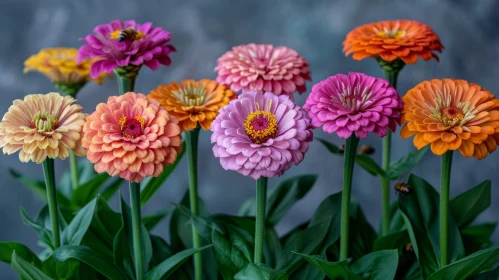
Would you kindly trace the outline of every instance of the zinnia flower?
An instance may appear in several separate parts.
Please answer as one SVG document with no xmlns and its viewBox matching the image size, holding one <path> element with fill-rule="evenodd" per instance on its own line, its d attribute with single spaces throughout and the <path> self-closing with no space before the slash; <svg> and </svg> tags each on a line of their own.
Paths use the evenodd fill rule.
<svg viewBox="0 0 499 280">
<path fill-rule="evenodd" d="M 419 56 L 427 61 L 434 58 L 438 61 L 438 57 L 434 52 L 441 52 L 443 47 L 438 36 L 433 32 L 432 28 L 428 26 L 415 21 L 405 20 L 396 20 L 392 21 L 384 21 L 363 25 L 350 32 L 343 43 L 345 55 L 353 54 L 353 59 L 360 60 L 369 57 L 379 58 L 389 62 L 400 59 L 407 64 L 415 64 Z"/>
<path fill-rule="evenodd" d="M 95 164 L 94 168 L 99 173 L 107 172 L 111 176 L 119 176 L 130 181 L 139 182 L 144 178 L 150 176 L 159 176 L 162 172 L 164 167 L 175 162 L 177 155 L 181 150 L 181 132 L 176 118 L 170 117 L 165 109 L 159 105 L 158 101 L 133 92 L 128 92 L 121 96 L 110 96 L 107 103 L 100 103 L 92 114 L 86 117 L 86 121 L 83 128 L 84 136 L 82 142 L 83 147 L 87 150 L 87 157 L 90 162 Z"/>
<path fill-rule="evenodd" d="M 295 166 L 302 161 L 305 153 L 308 149 L 308 144 L 312 139 L 312 132 L 309 126 L 310 122 L 305 112 L 286 95 L 277 96 L 269 92 L 264 93 L 248 92 L 241 95 L 220 110 L 211 127 L 212 132 L 211 141 L 215 144 L 213 148 L 214 155 L 219 158 L 223 168 L 227 170 L 233 170 L 257 180 L 260 176 L 268 177 L 280 176 L 294 164 Z"/>
<path fill-rule="evenodd" d="M 204 79 L 199 81 L 189 80 L 183 80 L 180 84 L 175 82 L 165 85 L 159 85 L 156 89 L 152 90 L 148 97 L 157 99 L 161 105 L 165 107 L 169 114 L 177 118 L 180 126 L 185 132 L 196 128 L 198 124 L 205 130 L 209 130 L 210 126 L 217 115 L 219 109 L 228 104 L 229 101 L 236 97 L 232 91 L 224 86 L 218 85 L 215 81 Z"/>
<path fill-rule="evenodd" d="M 493 94 L 477 85 L 463 80 L 445 79 L 441 80 L 435 79 L 430 81 L 424 81 L 413 88 L 403 97 L 404 105 L 401 121 L 404 125 L 401 131 L 401 135 L 404 139 L 414 135 L 414 145 L 419 149 L 430 144 L 432 152 L 437 155 L 441 155 L 450 150 L 459 150 L 462 155 L 466 157 L 473 156 L 478 159 L 484 158 L 495 150 L 499 140 L 499 100 L 495 98 Z"/>
<path fill-rule="evenodd" d="M 302 93 L 306 91 L 305 82 L 311 79 L 307 61 L 296 51 L 283 46 L 275 47 L 271 45 L 255 44 L 248 44 L 234 47 L 218 59 L 218 63 L 215 69 L 219 73 L 216 81 L 224 85 L 228 85 L 234 92 L 242 91 L 272 92 L 277 95 L 283 94 L 288 95 L 292 98 L 292 93 L 296 91 Z"/>
<path fill-rule="evenodd" d="M 323 126 L 323 130 L 328 133 L 332 133 L 336 132 L 339 137 L 345 139 L 349 138 L 354 133 L 359 138 L 365 138 L 369 132 L 373 132 L 382 138 L 388 133 L 388 129 L 395 131 L 403 104 L 396 91 L 386 80 L 369 76 L 362 73 L 356 73 L 352 72 L 347 75 L 339 74 L 328 78 L 314 85 L 311 92 L 306 101 L 304 108 L 309 111 L 308 115 L 312 120 L 312 125 L 315 127 Z"/>
<path fill-rule="evenodd" d="M 143 24 L 137 24 L 133 19 L 123 22 L 116 20 L 110 23 L 97 26 L 94 30 L 95 34 L 88 35 L 83 39 L 88 43 L 79 49 L 78 60 L 90 58 L 98 58 L 100 60 L 92 64 L 91 71 L 91 77 L 97 77 L 101 72 L 111 73 L 116 67 L 125 67 L 130 65 L 139 66 L 144 65 L 155 71 L 161 65 L 169 66 L 171 62 L 169 54 L 176 49 L 172 46 L 167 44 L 170 40 L 170 33 L 164 30 L 160 27 L 153 27 L 151 22 L 147 22 Z M 128 32 L 130 36 L 121 42 L 117 41 L 122 31 Z"/>
<path fill-rule="evenodd" d="M 78 50 L 71 48 L 47 48 L 41 50 L 36 54 L 29 57 L 24 63 L 25 67 L 23 72 L 37 71 L 45 75 L 54 83 L 70 85 L 83 83 L 89 81 L 93 81 L 102 84 L 104 80 L 105 74 L 97 75 L 94 79 L 90 77 L 90 66 L 98 59 L 84 59 L 77 63 L 77 58 Z"/>
<path fill-rule="evenodd" d="M 21 163 L 31 161 L 40 164 L 48 157 L 53 159 L 58 158 L 64 159 L 68 157 L 70 150 L 79 156 L 83 156 L 85 152 L 81 145 L 82 132 L 82 128 L 85 121 L 85 116 L 80 105 L 74 104 L 76 100 L 69 96 L 62 96 L 58 93 L 53 92 L 46 94 L 33 94 L 25 96 L 23 100 L 14 100 L 13 104 L 5 115 L 0 123 L 0 145 L 3 149 L 3 154 L 12 154 L 18 150 Z"/>
</svg>

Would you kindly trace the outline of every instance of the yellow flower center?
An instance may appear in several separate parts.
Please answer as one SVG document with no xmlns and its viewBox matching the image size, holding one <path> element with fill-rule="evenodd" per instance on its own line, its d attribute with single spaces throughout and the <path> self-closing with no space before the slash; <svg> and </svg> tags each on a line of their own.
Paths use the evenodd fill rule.
<svg viewBox="0 0 499 280">
<path fill-rule="evenodd" d="M 124 116 L 119 119 L 118 124 L 120 125 L 121 131 L 122 136 L 128 138 L 132 139 L 142 135 L 145 121 L 146 120 L 142 117 L 138 116 L 132 119 L 128 119 L 128 118 Z"/>
<path fill-rule="evenodd" d="M 378 36 L 386 37 L 395 39 L 399 39 L 405 36 L 406 34 L 407 33 L 403 30 L 400 30 L 399 27 L 397 27 L 390 29 L 384 27 L 383 30 L 379 30 L 375 28 L 374 29 Z"/>
<path fill-rule="evenodd" d="M 207 93 L 202 83 L 196 83 L 193 85 L 189 84 L 191 83 L 187 83 L 177 90 L 172 91 L 173 96 L 185 105 L 190 106 L 202 106 L 214 96 L 215 92 L 208 94 Z"/>
<path fill-rule="evenodd" d="M 257 110 L 248 115 L 244 123 L 245 131 L 246 133 L 253 142 L 257 144 L 265 143 L 267 140 L 275 137 L 278 129 L 278 123 L 275 115 L 270 112 L 258 110 L 259 108 L 258 104 L 256 104 Z M 268 104 L 268 108 L 270 108 L 271 100 L 269 100 Z"/>
<path fill-rule="evenodd" d="M 47 132 L 52 131 L 56 129 L 58 124 L 58 121 L 56 117 L 50 114 L 49 114 L 45 111 L 41 111 L 34 115 L 31 121 L 31 128 L 35 128 L 38 129 L 38 132 Z"/>
<path fill-rule="evenodd" d="M 125 29 L 121 30 L 116 30 L 111 33 L 109 35 L 111 39 L 115 39 L 118 40 L 118 38 L 122 32 L 128 33 L 127 34 L 127 36 L 131 36 L 130 39 L 132 41 L 139 40 L 145 37 L 144 33 L 140 31 L 136 31 L 134 32 L 129 29 Z M 133 36 L 132 34 L 131 32 L 133 32 Z"/>
<path fill-rule="evenodd" d="M 443 94 L 439 91 L 436 92 L 437 97 L 435 99 L 435 106 L 428 104 L 427 105 L 431 113 L 429 116 L 430 118 L 439 122 L 443 124 L 448 127 L 453 127 L 458 126 L 463 127 L 468 121 L 473 119 L 476 117 L 475 106 L 470 106 L 470 102 L 459 102 L 456 106 L 452 105 L 452 97 L 447 87 L 445 85 Z"/>
</svg>

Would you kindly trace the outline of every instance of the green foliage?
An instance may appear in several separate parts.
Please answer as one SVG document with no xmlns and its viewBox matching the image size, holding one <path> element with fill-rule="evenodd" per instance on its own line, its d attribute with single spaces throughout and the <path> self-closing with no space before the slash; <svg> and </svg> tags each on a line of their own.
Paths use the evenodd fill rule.
<svg viewBox="0 0 499 280">
<path fill-rule="evenodd" d="M 281 271 L 277 271 L 273 269 L 269 266 L 264 264 L 249 264 L 248 266 L 234 276 L 234 280 L 252 280 L 256 279 L 263 280 L 288 280 L 289 278 L 286 273 Z"/>
<path fill-rule="evenodd" d="M 12 269 L 18 273 L 22 278 L 22 279 L 31 280 L 54 280 L 45 274 L 39 269 L 32 264 L 28 262 L 21 257 L 17 255 L 15 251 L 14 251 L 11 258 L 11 265 Z"/>
</svg>

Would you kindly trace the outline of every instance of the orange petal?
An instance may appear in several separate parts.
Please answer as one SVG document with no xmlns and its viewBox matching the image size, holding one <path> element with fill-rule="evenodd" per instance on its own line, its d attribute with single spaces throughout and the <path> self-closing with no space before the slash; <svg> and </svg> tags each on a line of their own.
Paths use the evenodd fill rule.
<svg viewBox="0 0 499 280">
<path fill-rule="evenodd" d="M 418 132 L 411 131 L 409 130 L 407 125 L 404 125 L 401 130 L 400 133 L 401 137 L 404 139 L 406 139 L 411 136 L 417 133 Z"/>
<path fill-rule="evenodd" d="M 454 141 L 457 137 L 454 133 L 443 132 L 442 134 L 441 132 L 441 139 L 445 142 L 450 142 Z"/>
<path fill-rule="evenodd" d="M 474 144 L 468 141 L 462 141 L 462 143 L 459 149 L 460 153 L 464 156 L 466 157 L 470 157 L 473 156 L 474 150 Z"/>
<path fill-rule="evenodd" d="M 423 139 L 428 142 L 431 143 L 440 139 L 441 139 L 441 133 L 424 133 L 424 135 Z"/>
<path fill-rule="evenodd" d="M 446 143 L 440 140 L 438 141 L 436 141 L 431 144 L 431 148 L 432 152 L 436 155 L 443 155 L 448 150 L 447 145 Z"/>
<path fill-rule="evenodd" d="M 457 137 L 455 137 L 455 140 L 451 142 L 448 142 L 447 144 L 447 148 L 450 150 L 456 150 L 460 147 L 462 143 L 462 139 Z"/>
<path fill-rule="evenodd" d="M 417 133 L 415 137 L 414 138 L 413 142 L 415 146 L 418 150 L 428 145 L 430 143 L 423 139 L 424 134 L 422 133 Z"/>
</svg>

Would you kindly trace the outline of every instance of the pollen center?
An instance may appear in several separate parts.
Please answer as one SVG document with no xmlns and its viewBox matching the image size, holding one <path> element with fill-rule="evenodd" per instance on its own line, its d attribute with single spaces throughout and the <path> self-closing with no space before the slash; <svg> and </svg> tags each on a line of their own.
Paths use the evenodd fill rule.
<svg viewBox="0 0 499 280">
<path fill-rule="evenodd" d="M 470 106 L 470 102 L 460 102 L 456 105 L 452 105 L 452 100 L 447 88 L 445 87 L 443 93 L 438 91 L 436 93 L 435 104 L 436 105 L 432 106 L 428 104 L 428 108 L 431 113 L 429 116 L 430 118 L 439 122 L 443 124 L 448 127 L 463 126 L 469 121 L 475 118 L 476 116 L 475 106 Z"/>
<path fill-rule="evenodd" d="M 129 138 L 132 139 L 142 135 L 143 131 L 144 122 L 145 122 L 144 118 L 138 116 L 132 119 L 129 119 L 125 117 L 120 118 L 119 123 L 121 129 L 121 133 L 123 137 Z"/>
<path fill-rule="evenodd" d="M 252 141 L 257 144 L 264 143 L 269 139 L 275 137 L 278 129 L 278 124 L 275 115 L 267 111 L 255 111 L 248 115 L 244 123 L 245 131 Z"/>
<path fill-rule="evenodd" d="M 201 106 L 203 105 L 214 96 L 214 93 L 208 95 L 204 87 L 201 83 L 192 85 L 189 83 L 172 92 L 176 99 L 186 106 Z"/>
<path fill-rule="evenodd" d="M 378 36 L 391 38 L 395 39 L 399 39 L 403 37 L 405 37 L 406 33 L 404 30 L 400 30 L 398 27 L 390 29 L 389 29 L 385 27 L 383 30 L 379 30 L 375 29 L 375 33 L 376 32 Z"/>
<path fill-rule="evenodd" d="M 47 132 L 52 131 L 56 129 L 58 124 L 58 121 L 56 117 L 50 114 L 49 114 L 45 111 L 41 111 L 34 115 L 30 123 L 31 128 L 35 128 L 38 129 L 38 132 Z"/>
</svg>

